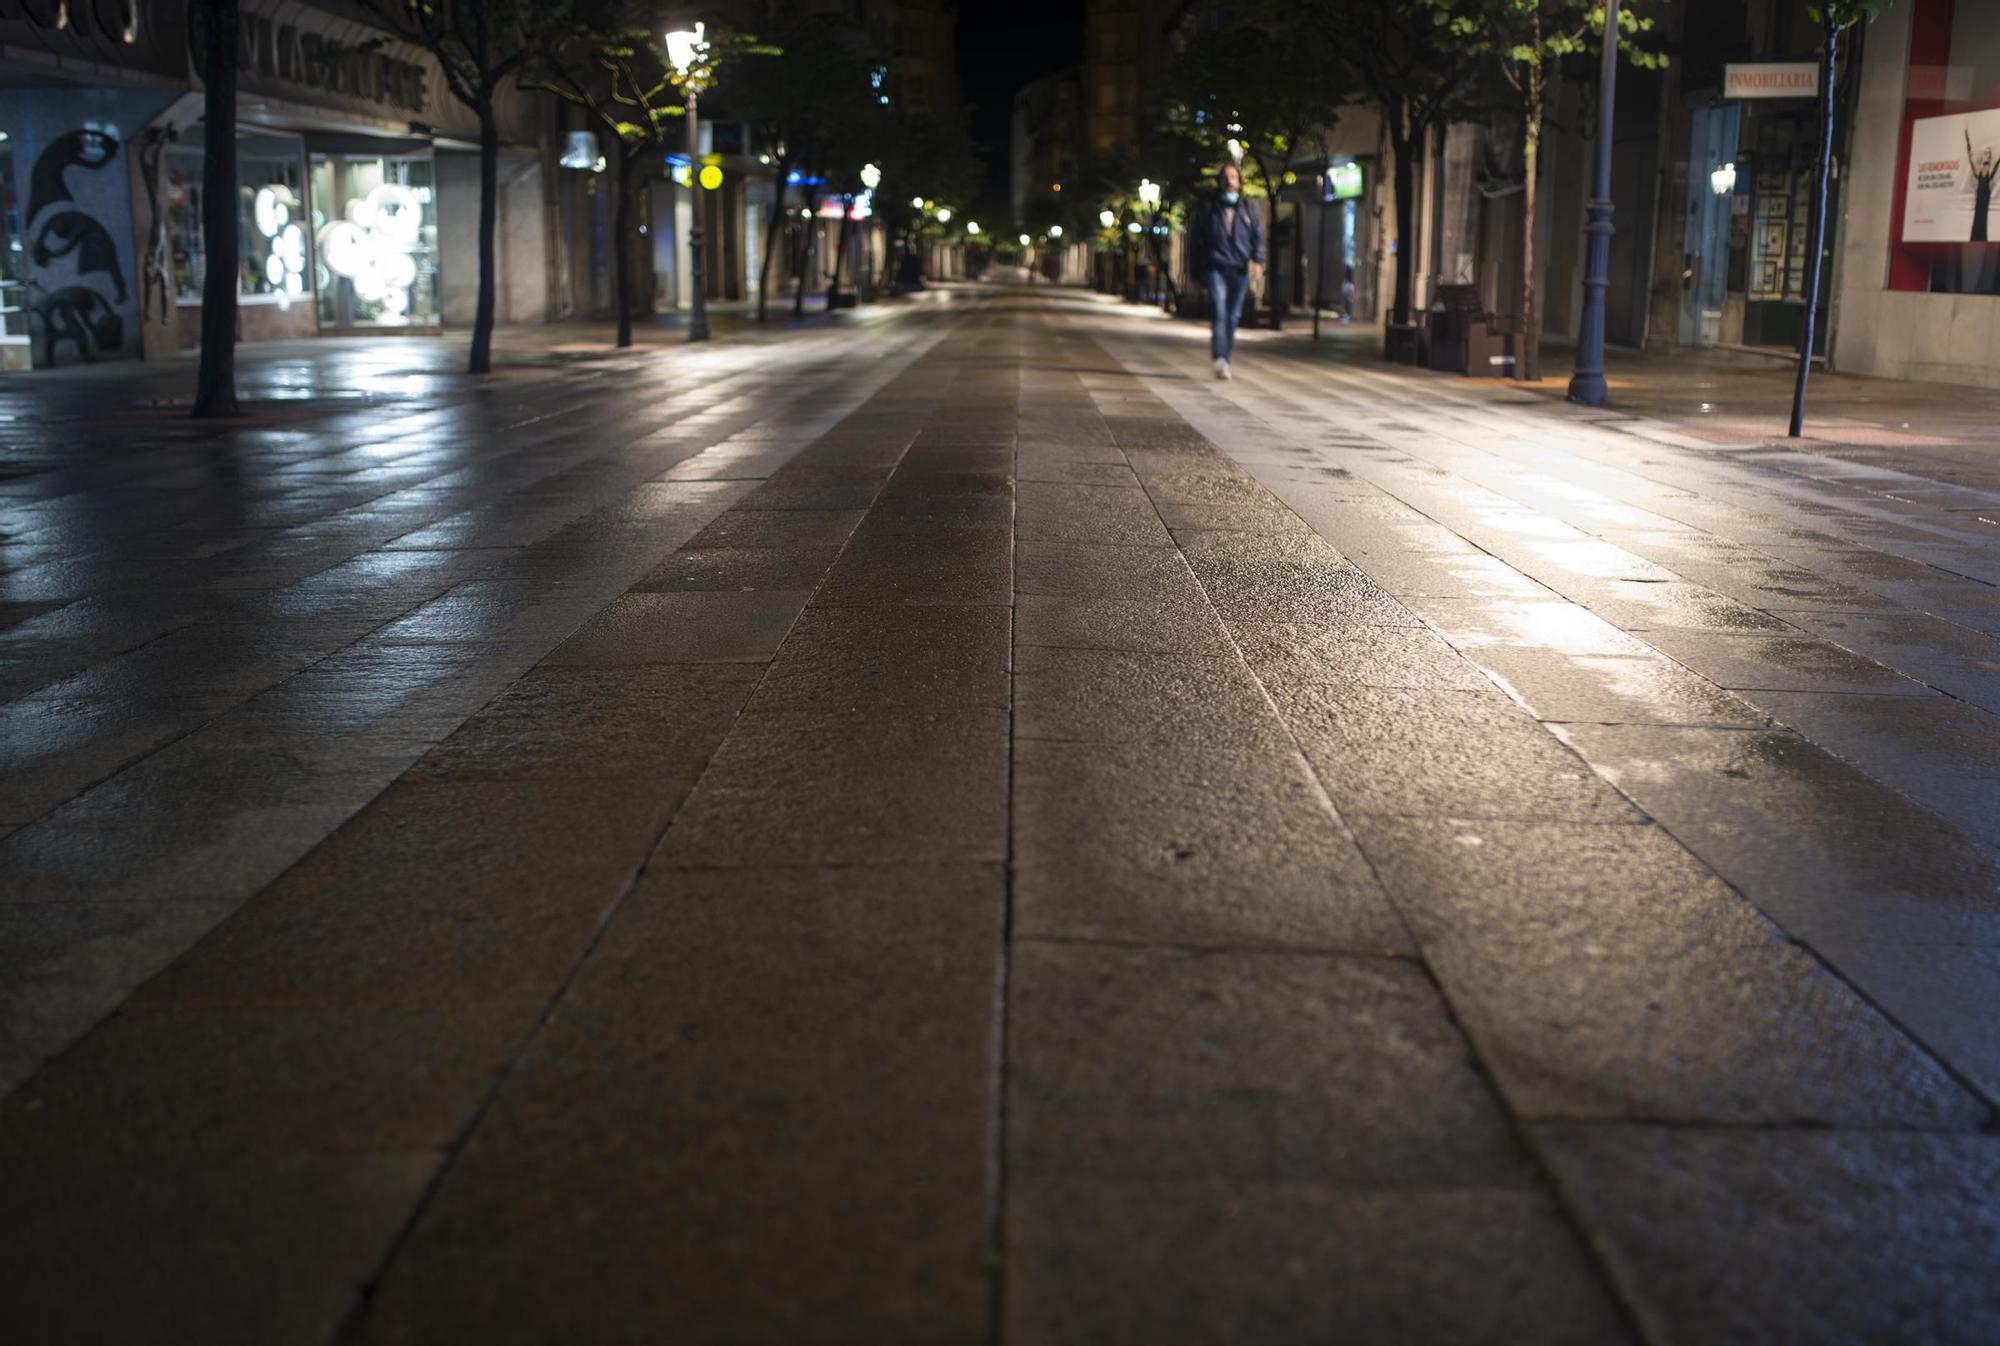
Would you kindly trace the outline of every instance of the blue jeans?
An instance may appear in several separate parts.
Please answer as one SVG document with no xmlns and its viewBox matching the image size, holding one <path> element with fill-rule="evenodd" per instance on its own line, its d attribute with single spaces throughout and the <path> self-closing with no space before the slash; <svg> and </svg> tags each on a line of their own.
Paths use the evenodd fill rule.
<svg viewBox="0 0 2000 1346">
<path fill-rule="evenodd" d="M 1233 271 L 1213 267 L 1208 273 L 1207 282 L 1211 306 L 1211 358 L 1227 360 L 1232 356 L 1236 333 L 1248 288 L 1248 271 Z"/>
</svg>

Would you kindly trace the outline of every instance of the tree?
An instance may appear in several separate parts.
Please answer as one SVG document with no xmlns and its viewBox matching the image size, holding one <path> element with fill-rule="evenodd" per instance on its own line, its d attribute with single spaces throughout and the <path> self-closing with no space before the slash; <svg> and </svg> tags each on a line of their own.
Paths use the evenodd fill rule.
<svg viewBox="0 0 2000 1346">
<path fill-rule="evenodd" d="M 827 126 L 853 124 L 874 102 L 867 77 L 875 67 L 863 29 L 846 17 L 801 11 L 794 5 L 780 9 L 767 33 L 769 46 L 736 67 L 718 95 L 730 116 L 751 124 L 759 146 L 770 146 L 776 189 L 762 258 L 757 310 L 758 321 L 765 321 L 770 274 L 783 226 L 791 218 L 785 203 L 792 174 L 811 165 Z"/>
<path fill-rule="evenodd" d="M 1604 39 L 1606 6 L 1582 0 L 1487 0 L 1477 5 L 1454 5 L 1446 27 L 1471 50 L 1494 60 L 1512 94 L 1521 121 L 1523 164 L 1523 254 L 1518 377 L 1530 382 L 1539 380 L 1540 317 L 1536 300 L 1537 279 L 1536 246 L 1538 163 L 1550 87 L 1564 58 L 1585 56 Z M 1654 18 L 1634 12 L 1631 0 L 1617 13 L 1620 37 L 1636 39 L 1654 28 Z M 1666 58 L 1623 40 L 1620 49 L 1634 65 L 1646 68 L 1664 66 Z"/>
<path fill-rule="evenodd" d="M 478 286 L 468 372 L 482 375 L 490 370 L 495 307 L 499 133 L 494 101 L 502 87 L 533 59 L 564 38 L 573 0 L 360 0 L 364 5 L 383 16 L 402 37 L 426 49 L 438 63 L 451 94 L 475 114 L 479 127 L 480 195 L 478 234 Z"/>
<path fill-rule="evenodd" d="M 1168 67 L 1166 121 L 1183 140 L 1218 157 L 1229 152 L 1250 168 L 1245 185 L 1271 200 L 1272 234 L 1277 232 L 1282 191 L 1296 179 L 1291 166 L 1308 146 L 1324 146 L 1324 134 L 1335 123 L 1346 97 L 1346 74 L 1321 26 L 1305 20 L 1320 7 L 1291 0 L 1254 0 L 1229 7 L 1230 26 L 1189 41 Z M 1265 267 L 1265 299 L 1273 327 L 1281 323 L 1282 289 L 1276 267 Z"/>
<path fill-rule="evenodd" d="M 573 16 L 568 40 L 542 53 L 522 68 L 521 87 L 547 91 L 585 110 L 616 157 L 613 242 L 618 348 L 631 346 L 633 295 L 631 264 L 641 169 L 657 164 L 686 111 L 671 88 L 667 60 L 648 24 L 651 11 L 629 0 L 582 0 Z"/>
<path fill-rule="evenodd" d="M 1871 21 L 1879 14 L 1879 0 L 1823 0 L 1808 11 L 1823 26 L 1819 98 L 1819 146 L 1809 225 L 1811 249 L 1807 257 L 1805 310 L 1788 434 L 1795 439 L 1802 436 L 1805 399 L 1817 327 L 1817 310 L 1822 283 L 1826 224 L 1835 112 L 1834 81 L 1840 34 L 1847 28 Z"/>
<path fill-rule="evenodd" d="M 1451 29 L 1450 22 L 1466 0 L 1332 0 L 1317 9 L 1322 38 L 1335 44 L 1349 67 L 1356 95 L 1380 109 L 1393 158 L 1393 205 L 1396 242 L 1390 322 L 1396 329 L 1410 326 L 1414 285 L 1417 165 L 1432 133 L 1474 109 L 1482 100 L 1475 53 Z"/>
<path fill-rule="evenodd" d="M 202 237 L 205 262 L 197 387 L 191 414 L 197 418 L 232 417 L 241 414 L 234 379 L 240 222 L 236 138 L 236 92 L 241 19 L 238 0 L 201 0 L 189 13 L 196 26 L 204 88 Z"/>
<path fill-rule="evenodd" d="M 565 41 L 537 55 L 522 69 L 521 86 L 549 92 L 584 109 L 598 124 L 617 156 L 613 240 L 618 348 L 632 345 L 632 257 L 637 237 L 635 212 L 642 178 L 650 177 L 679 130 L 684 132 L 686 111 L 679 88 L 682 81 L 668 62 L 654 7 L 645 0 L 578 0 Z M 776 55 L 745 34 L 721 33 L 709 36 L 699 68 L 691 68 L 687 77 L 705 86 L 717 64 L 749 52 Z M 690 175 L 702 166 L 689 164 Z"/>
</svg>

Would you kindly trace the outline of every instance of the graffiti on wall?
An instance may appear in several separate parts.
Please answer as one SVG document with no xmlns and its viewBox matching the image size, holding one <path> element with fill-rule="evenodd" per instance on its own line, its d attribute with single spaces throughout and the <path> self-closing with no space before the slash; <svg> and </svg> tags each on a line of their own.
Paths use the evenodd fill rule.
<svg viewBox="0 0 2000 1346">
<path fill-rule="evenodd" d="M 87 125 L 54 138 L 40 154 L 31 169 L 26 236 L 37 274 L 32 289 L 39 297 L 27 305 L 38 326 L 43 365 L 54 364 L 58 347 L 67 344 L 85 361 L 123 351 L 125 323 L 112 300 L 122 303 L 129 294 L 114 239 L 106 224 L 79 204 L 72 174 L 102 172 L 115 161 L 121 144 L 112 131 Z M 58 276 L 68 283 L 49 285 Z M 99 286 L 109 286 L 111 299 Z"/>
</svg>

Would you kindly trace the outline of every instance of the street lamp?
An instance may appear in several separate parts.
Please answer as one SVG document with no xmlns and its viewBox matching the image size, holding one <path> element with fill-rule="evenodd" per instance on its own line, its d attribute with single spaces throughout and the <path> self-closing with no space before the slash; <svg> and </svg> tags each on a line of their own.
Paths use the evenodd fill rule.
<svg viewBox="0 0 2000 1346">
<path fill-rule="evenodd" d="M 663 34 L 669 60 L 686 91 L 686 116 L 688 128 L 688 155 L 691 171 L 699 159 L 698 118 L 698 80 L 692 73 L 705 50 L 705 24 L 696 21 L 691 28 L 676 28 Z M 710 334 L 706 315 L 704 249 L 700 174 L 690 171 L 691 219 L 689 236 L 692 301 L 688 337 L 689 342 L 707 341 Z"/>
<path fill-rule="evenodd" d="M 1049 233 L 1050 237 L 1058 239 L 1062 237 L 1063 229 L 1060 224 L 1054 224 L 1050 226 Z"/>
<path fill-rule="evenodd" d="M 1113 211 L 1105 209 L 1099 212 L 1099 219 L 1101 227 L 1109 229 L 1115 225 L 1116 217 Z"/>
<path fill-rule="evenodd" d="M 1161 186 L 1148 179 L 1142 179 L 1138 189 L 1138 195 L 1141 201 L 1150 209 L 1157 210 L 1161 197 Z"/>
<path fill-rule="evenodd" d="M 1019 242 L 1023 247 L 1027 247 L 1031 241 L 1030 236 L 1026 233 L 1019 234 Z"/>
<path fill-rule="evenodd" d="M 978 236 L 981 232 L 981 227 L 976 221 L 967 223 L 966 229 L 967 233 L 972 236 Z"/>
<path fill-rule="evenodd" d="M 1587 263 L 1575 369 L 1567 391 L 1568 400 L 1595 407 L 1604 405 L 1608 390 L 1604 371 L 1606 307 L 1613 206 L 1611 195 L 1619 0 L 1606 0 L 1600 80 L 1595 196 L 1587 204 Z"/>
<path fill-rule="evenodd" d="M 952 213 L 949 208 L 941 207 L 936 212 L 936 218 L 941 223 L 948 223 L 952 217 Z"/>
<path fill-rule="evenodd" d="M 872 191 L 879 186 L 881 179 L 881 171 L 878 166 L 871 162 L 863 165 L 859 175 L 864 187 Z"/>
<path fill-rule="evenodd" d="M 1737 177 L 1736 165 L 1733 161 L 1724 164 L 1711 171 L 1709 177 L 1712 194 L 1719 197 L 1728 196 L 1733 193 Z"/>
</svg>

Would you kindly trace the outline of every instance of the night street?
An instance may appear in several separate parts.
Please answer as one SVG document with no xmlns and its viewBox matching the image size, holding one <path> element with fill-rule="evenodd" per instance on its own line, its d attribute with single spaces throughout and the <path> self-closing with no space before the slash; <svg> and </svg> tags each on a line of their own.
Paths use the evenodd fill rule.
<svg viewBox="0 0 2000 1346">
<path fill-rule="evenodd" d="M 449 340 L 300 341 L 241 354 L 242 421 L 184 420 L 185 365 L 98 367 L 1 384 L 0 1242 L 6 1339 L 27 1343 L 880 1343 L 1963 1344 L 2000 1341 L 2000 1135 L 2000 443 L 1979 391 L 1927 422 L 1888 410 L 1785 445 L 1777 412 L 1674 419 L 1671 367 L 1652 416 L 1394 366 L 1293 331 L 1246 333 L 1232 381 L 1210 377 L 1206 328 L 1103 296 L 989 282 L 709 346 L 615 352 L 530 330 L 502 332 L 498 374 L 468 382 Z M 1828 398 L 1915 397 L 1906 386 L 1829 379 Z"/>
</svg>

